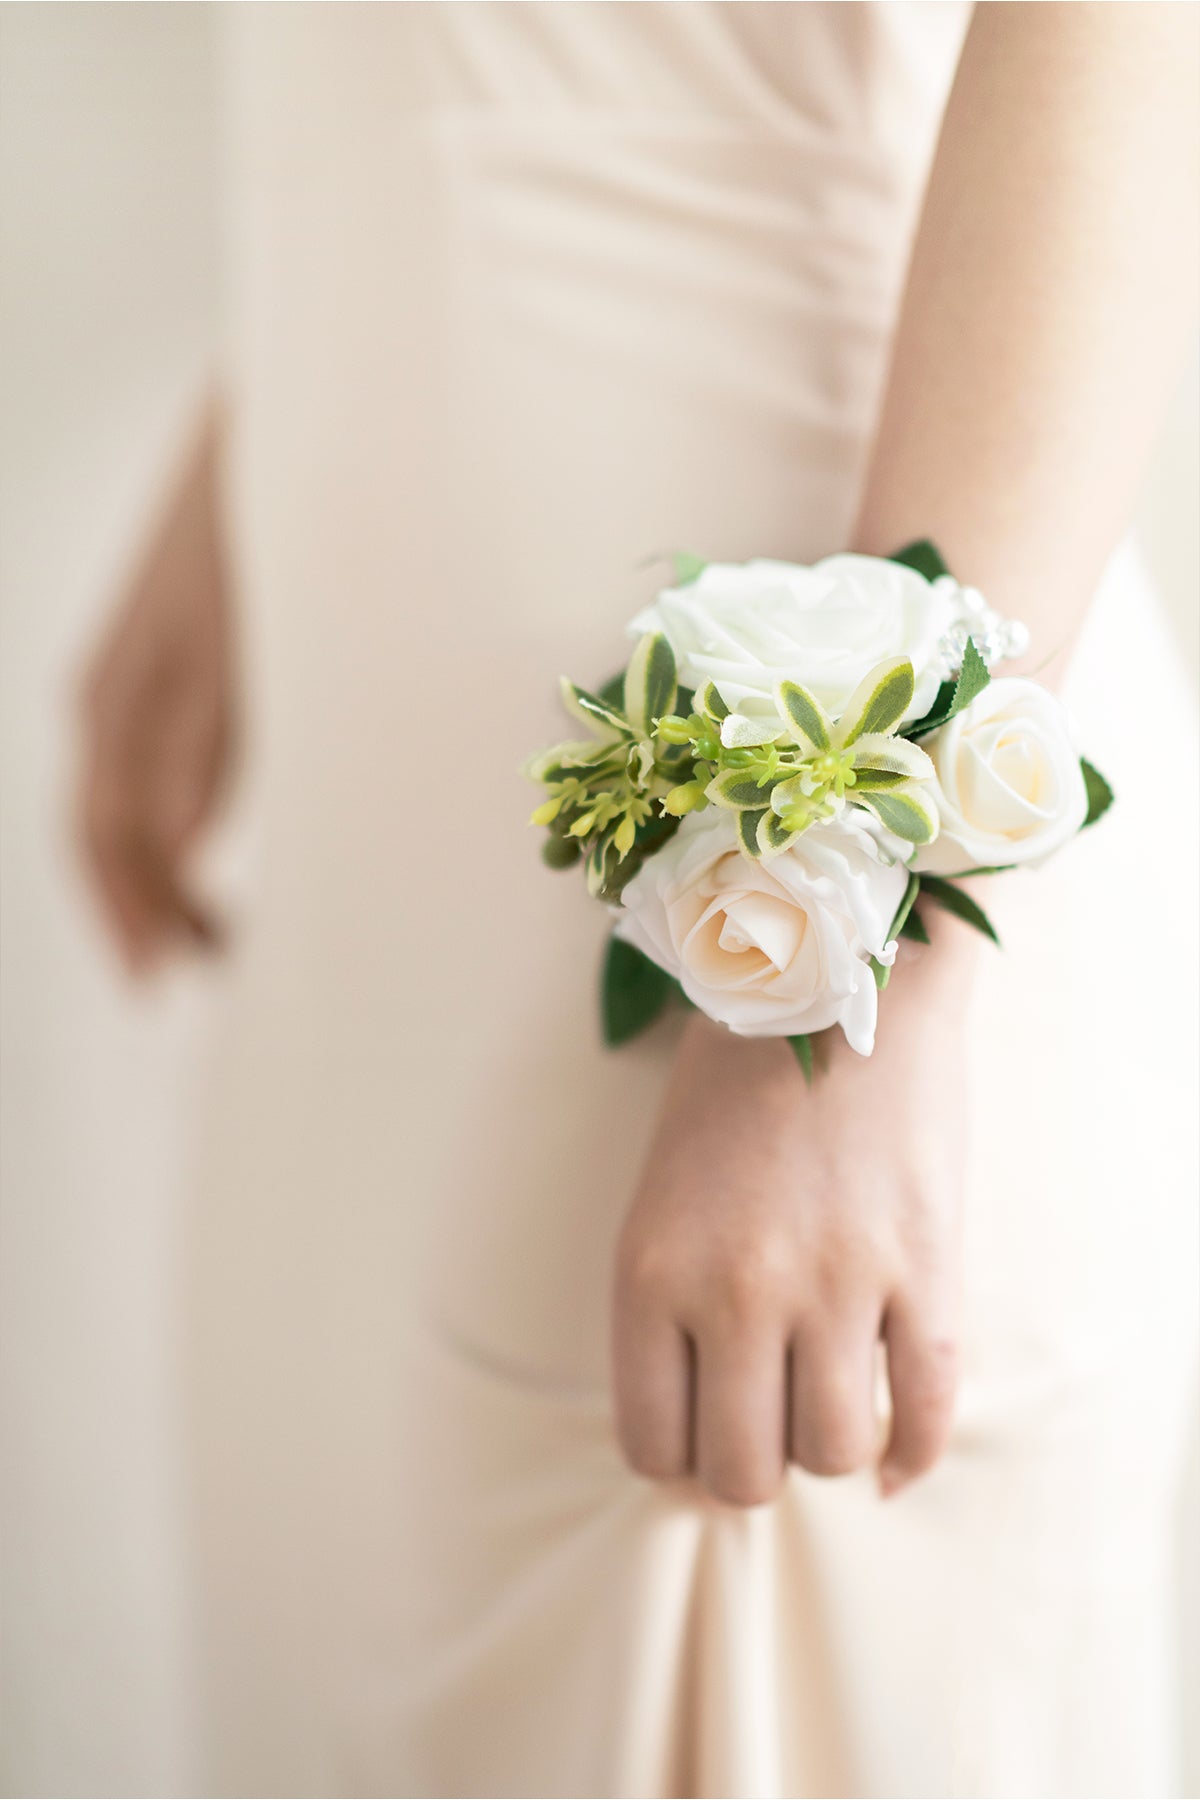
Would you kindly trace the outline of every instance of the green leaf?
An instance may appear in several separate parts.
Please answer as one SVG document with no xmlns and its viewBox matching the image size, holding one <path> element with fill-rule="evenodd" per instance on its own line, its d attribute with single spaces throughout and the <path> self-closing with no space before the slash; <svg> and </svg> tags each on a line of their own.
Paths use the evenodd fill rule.
<svg viewBox="0 0 1200 1800">
<path fill-rule="evenodd" d="M 904 895 L 889 928 L 887 935 L 888 940 L 897 937 L 901 932 L 911 912 L 920 888 L 920 877 L 914 872 L 910 872 L 909 881 Z"/>
<path fill-rule="evenodd" d="M 786 727 L 783 719 L 759 720 L 733 711 L 722 720 L 720 734 L 722 744 L 727 748 L 758 748 L 786 737 Z"/>
<path fill-rule="evenodd" d="M 998 935 L 983 909 L 964 891 L 953 885 L 949 880 L 929 875 L 921 875 L 921 894 L 982 933 L 999 947 L 1000 941 Z"/>
<path fill-rule="evenodd" d="M 772 810 L 780 817 L 797 806 L 807 806 L 809 795 L 805 793 L 806 776 L 802 773 L 779 781 L 772 786 L 770 796 Z"/>
<path fill-rule="evenodd" d="M 601 1009 L 604 1040 L 611 1047 L 617 1047 L 642 1032 L 659 1016 L 676 986 L 672 977 L 632 945 L 613 935 L 608 942 L 601 977 Z"/>
<path fill-rule="evenodd" d="M 901 774 L 887 769 L 867 767 L 855 770 L 855 786 L 847 792 L 851 799 L 874 792 L 887 792 L 902 787 L 909 778 Z"/>
<path fill-rule="evenodd" d="M 699 577 L 708 565 L 707 560 L 691 552 L 681 551 L 672 554 L 671 558 L 676 586 L 688 585 Z"/>
<path fill-rule="evenodd" d="M 605 706 L 617 711 L 623 706 L 625 681 L 625 672 L 621 671 L 609 677 L 597 691 L 597 697 Z"/>
<path fill-rule="evenodd" d="M 543 860 L 549 868 L 558 870 L 572 867 L 580 860 L 581 850 L 576 839 L 551 836 L 542 844 L 541 853 Z"/>
<path fill-rule="evenodd" d="M 920 877 L 915 873 L 910 873 L 909 880 L 904 896 L 893 919 L 887 935 L 889 941 L 901 934 L 919 891 Z M 888 985 L 892 966 L 872 957 L 870 963 L 877 988 L 881 991 Z"/>
<path fill-rule="evenodd" d="M 972 638 L 968 638 L 964 652 L 963 662 L 956 682 L 950 716 L 954 716 L 963 710 L 989 685 L 991 677 L 988 667 Z"/>
<path fill-rule="evenodd" d="M 597 727 L 625 738 L 632 735 L 627 723 L 619 711 L 593 694 L 564 678 L 561 685 L 563 703 L 567 710 L 593 730 Z"/>
<path fill-rule="evenodd" d="M 788 720 L 817 751 L 828 751 L 832 740 L 832 724 L 820 703 L 806 688 L 786 679 L 776 689 L 776 699 L 782 716 Z"/>
<path fill-rule="evenodd" d="M 898 936 L 920 943 L 928 945 L 930 941 L 928 932 L 919 913 L 914 909 L 908 915 L 898 932 Z"/>
<path fill-rule="evenodd" d="M 789 1036 L 788 1041 L 802 1070 L 806 1084 L 811 1086 L 813 1077 L 813 1050 L 811 1037 L 805 1033 Z"/>
<path fill-rule="evenodd" d="M 890 734 L 866 734 L 858 739 L 854 747 L 854 765 L 857 776 L 865 770 L 890 772 L 911 779 L 928 781 L 935 777 L 936 771 L 932 760 L 921 747 L 905 738 Z"/>
<path fill-rule="evenodd" d="M 721 696 L 715 684 L 711 680 L 705 682 L 704 686 L 696 691 L 694 703 L 697 711 L 718 723 L 728 716 L 730 709 Z"/>
<path fill-rule="evenodd" d="M 614 769 L 620 767 L 626 752 L 625 743 L 612 737 L 602 739 L 594 737 L 584 741 L 565 742 L 551 747 L 530 761 L 523 772 L 532 780 L 540 784 L 558 782 L 575 775 L 582 769 L 595 770 L 606 766 L 611 757 Z"/>
<path fill-rule="evenodd" d="M 757 860 L 761 854 L 761 849 L 758 841 L 757 830 L 759 823 L 768 809 L 756 810 L 746 809 L 739 812 L 737 826 L 739 838 L 742 847 L 749 856 Z"/>
<path fill-rule="evenodd" d="M 1087 793 L 1088 808 L 1082 829 L 1095 823 L 1111 806 L 1115 797 L 1112 788 L 1102 774 L 1086 759 L 1080 758 L 1080 765 Z"/>
<path fill-rule="evenodd" d="M 769 803 L 774 782 L 759 787 L 753 777 L 738 769 L 723 770 L 709 783 L 706 792 L 710 799 L 727 810 L 760 809 Z"/>
<path fill-rule="evenodd" d="M 760 851 L 766 857 L 774 856 L 785 850 L 797 834 L 783 823 L 784 822 L 769 808 L 759 818 L 757 830 L 757 839 Z"/>
<path fill-rule="evenodd" d="M 911 702 L 914 689 L 913 667 L 908 659 L 898 658 L 882 663 L 872 670 L 851 696 L 837 725 L 836 738 L 840 746 L 850 746 L 864 734 L 885 734 L 898 723 Z"/>
<path fill-rule="evenodd" d="M 644 735 L 648 734 L 654 720 L 673 711 L 676 688 L 676 665 L 674 653 L 665 635 L 660 632 L 645 633 L 636 646 L 625 674 L 623 692 L 625 717 Z"/>
<path fill-rule="evenodd" d="M 865 792 L 857 788 L 849 790 L 849 797 L 872 811 L 889 830 L 907 842 L 919 845 L 932 841 L 938 831 L 938 818 L 918 785 L 909 788 L 903 787 L 884 792 Z"/>
<path fill-rule="evenodd" d="M 955 681 L 941 683 L 934 701 L 929 710 L 921 719 L 904 725 L 903 730 L 907 739 L 912 740 L 925 735 L 940 727 L 950 715 L 954 697 Z"/>
<path fill-rule="evenodd" d="M 1009 873 L 1015 865 L 1011 863 L 1004 865 L 978 866 L 953 872 L 949 878 L 955 880 Z"/>
<path fill-rule="evenodd" d="M 931 581 L 950 572 L 942 555 L 931 540 L 921 539 L 912 542 L 890 556 L 889 560 L 912 569 Z"/>
<path fill-rule="evenodd" d="M 925 717 L 908 727 L 906 735 L 913 737 L 922 736 L 946 723 L 969 705 L 990 682 L 990 675 L 987 666 L 972 639 L 968 638 L 960 671 L 955 684 L 943 683 L 932 707 Z"/>
</svg>

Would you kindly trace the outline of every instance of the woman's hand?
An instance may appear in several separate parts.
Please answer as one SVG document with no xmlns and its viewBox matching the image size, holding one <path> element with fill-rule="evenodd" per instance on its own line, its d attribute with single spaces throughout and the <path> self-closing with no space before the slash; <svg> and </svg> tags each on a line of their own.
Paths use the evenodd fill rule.
<svg viewBox="0 0 1200 1800">
<path fill-rule="evenodd" d="M 185 856 L 214 811 L 231 760 L 234 703 L 229 618 L 217 520 L 215 427 L 208 426 L 144 561 L 87 672 L 82 697 L 83 755 L 78 798 L 79 830 L 92 885 L 118 949 L 131 973 L 143 973 L 177 944 L 212 946 L 218 939 L 217 922 L 187 887 Z"/>
<path fill-rule="evenodd" d="M 789 1459 L 820 1476 L 850 1473 L 880 1459 L 880 1483 L 887 1494 L 932 1466 L 947 1442 L 955 1394 L 959 1308 L 965 1052 L 962 996 L 975 950 L 956 921 L 938 920 L 933 948 L 904 945 L 883 1006 L 875 1054 L 860 1059 L 835 1032 L 810 1090 L 785 1040 L 737 1038 L 698 1014 L 689 1022 L 645 1170 L 619 1242 L 614 1315 L 615 1402 L 619 1439 L 634 1470 L 660 1480 L 695 1473 L 719 1501 L 752 1506 L 775 1496 Z M 885 1342 L 894 1418 L 885 1444 L 874 1398 L 879 1339 Z"/>
</svg>

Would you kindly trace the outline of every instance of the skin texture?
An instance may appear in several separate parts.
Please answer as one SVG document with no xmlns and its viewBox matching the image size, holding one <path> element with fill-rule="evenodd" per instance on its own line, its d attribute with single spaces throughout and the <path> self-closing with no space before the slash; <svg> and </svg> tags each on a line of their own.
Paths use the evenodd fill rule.
<svg viewBox="0 0 1200 1800">
<path fill-rule="evenodd" d="M 902 944 L 872 1058 L 859 1058 L 835 1032 L 822 1039 L 823 1067 L 806 1089 L 789 1045 L 776 1039 L 739 1039 L 697 1014 L 687 1027 L 654 1142 L 618 1246 L 613 1362 L 619 1438 L 634 1469 L 657 1479 L 696 1473 L 715 1497 L 736 1506 L 763 1503 L 776 1494 L 789 1459 L 819 1475 L 846 1474 L 882 1457 L 882 1480 L 887 1490 L 931 1466 L 949 1429 L 956 1376 L 963 1146 L 957 1070 L 964 1061 L 964 1007 L 976 951 L 964 927 L 931 917 L 937 955 Z M 891 1432 L 882 1436 L 874 1394 L 878 1341 L 886 1343 L 894 1410 Z"/>
<path fill-rule="evenodd" d="M 1153 4 L 1005 4 L 976 8 L 949 104 L 921 221 L 853 548 L 882 555 L 917 537 L 933 538 L 955 572 L 1032 630 L 1028 670 L 1053 683 L 1103 564 L 1128 520 L 1145 456 L 1196 317 L 1197 7 Z M 933 1466 L 951 1431 L 960 1275 L 962 1119 L 969 1072 L 963 1010 L 975 948 L 949 920 L 888 986 L 875 1056 L 862 1061 L 834 1039 L 827 1070 L 807 1093 L 786 1047 L 735 1039 L 698 1019 L 691 1025 L 622 1239 L 614 1289 L 613 1370 L 619 1436 L 632 1467 L 654 1477 L 696 1473 L 718 1500 L 745 1505 L 768 1500 L 781 1482 L 785 1455 L 817 1475 L 877 1466 L 885 1495 Z M 895 1425 L 881 1452 L 869 1382 L 879 1337 L 885 1339 Z"/>
<path fill-rule="evenodd" d="M 1148 448 L 1195 316 L 1198 8 L 1149 0 L 1020 4 L 977 7 L 948 110 L 920 226 L 876 442 L 852 547 L 882 555 L 914 537 L 933 537 L 955 571 L 1032 629 L 1030 667 L 1055 680 L 1105 558 L 1127 522 Z M 649 1157 L 620 1240 L 614 1284 L 614 1402 L 619 1435 L 632 1467 L 653 1478 L 696 1473 L 718 1499 L 741 1506 L 770 1499 L 789 1459 L 825 1476 L 876 1465 L 887 1493 L 934 1465 L 952 1426 L 958 1327 L 968 995 L 977 942 L 958 922 L 931 914 L 932 946 L 904 951 L 885 998 L 875 1056 L 858 1059 L 831 1033 L 818 1083 L 808 1092 L 786 1044 L 738 1039 L 697 1017 L 688 1026 Z M 235 708 L 228 603 L 215 514 L 215 423 L 210 422 L 86 682 L 80 829 L 97 896 L 127 966 L 141 973 L 179 946 L 215 943 L 217 930 L 187 882 L 188 857 L 216 805 L 230 764 Z M 885 1348 L 895 1421 L 884 1438 L 871 1392 L 881 1341 Z"/>
</svg>

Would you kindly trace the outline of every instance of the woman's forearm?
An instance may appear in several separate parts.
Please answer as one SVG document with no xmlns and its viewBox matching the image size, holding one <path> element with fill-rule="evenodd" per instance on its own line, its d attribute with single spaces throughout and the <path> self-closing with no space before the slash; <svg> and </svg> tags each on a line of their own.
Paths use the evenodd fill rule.
<svg viewBox="0 0 1200 1800">
<path fill-rule="evenodd" d="M 855 533 L 855 547 L 883 555 L 914 536 L 934 538 L 958 577 L 981 587 L 995 606 L 1031 626 L 1030 667 L 1055 656 L 1042 678 L 1054 679 L 1103 563 L 1129 519 L 1142 469 L 1195 316 L 1197 287 L 1197 77 L 1200 70 L 1200 14 L 1195 6 L 1125 1 L 1030 4 L 977 5 L 950 99 L 918 232 L 883 407 Z"/>
</svg>

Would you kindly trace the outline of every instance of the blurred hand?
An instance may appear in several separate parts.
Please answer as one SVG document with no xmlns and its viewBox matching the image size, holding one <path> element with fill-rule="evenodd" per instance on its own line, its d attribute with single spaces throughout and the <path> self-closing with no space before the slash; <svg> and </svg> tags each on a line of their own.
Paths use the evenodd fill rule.
<svg viewBox="0 0 1200 1800">
<path fill-rule="evenodd" d="M 214 430 L 208 427 L 163 523 L 87 671 L 82 694 L 83 751 L 78 800 L 79 827 L 90 880 L 118 949 L 130 973 L 145 973 L 173 949 L 189 945 L 212 948 L 220 938 L 217 921 L 190 889 L 186 871 L 187 855 L 213 814 L 232 760 L 234 701 L 229 619 L 218 529 Z"/>
<path fill-rule="evenodd" d="M 955 1392 L 959 1307 L 965 1051 L 961 992 L 974 947 L 954 941 L 940 950 L 901 948 L 901 961 L 882 1005 L 876 1052 L 862 1060 L 835 1033 L 810 1090 L 785 1040 L 738 1038 L 697 1014 L 689 1022 L 651 1151 L 618 1246 L 614 1319 L 615 1408 L 619 1440 L 634 1470 L 660 1480 L 695 1473 L 718 1500 L 750 1506 L 773 1498 L 790 1459 L 816 1475 L 840 1475 L 880 1461 L 880 1487 L 888 1494 L 932 1466 L 949 1437 Z M 885 1341 L 894 1417 L 885 1443 L 874 1397 L 879 1338 Z"/>
</svg>

